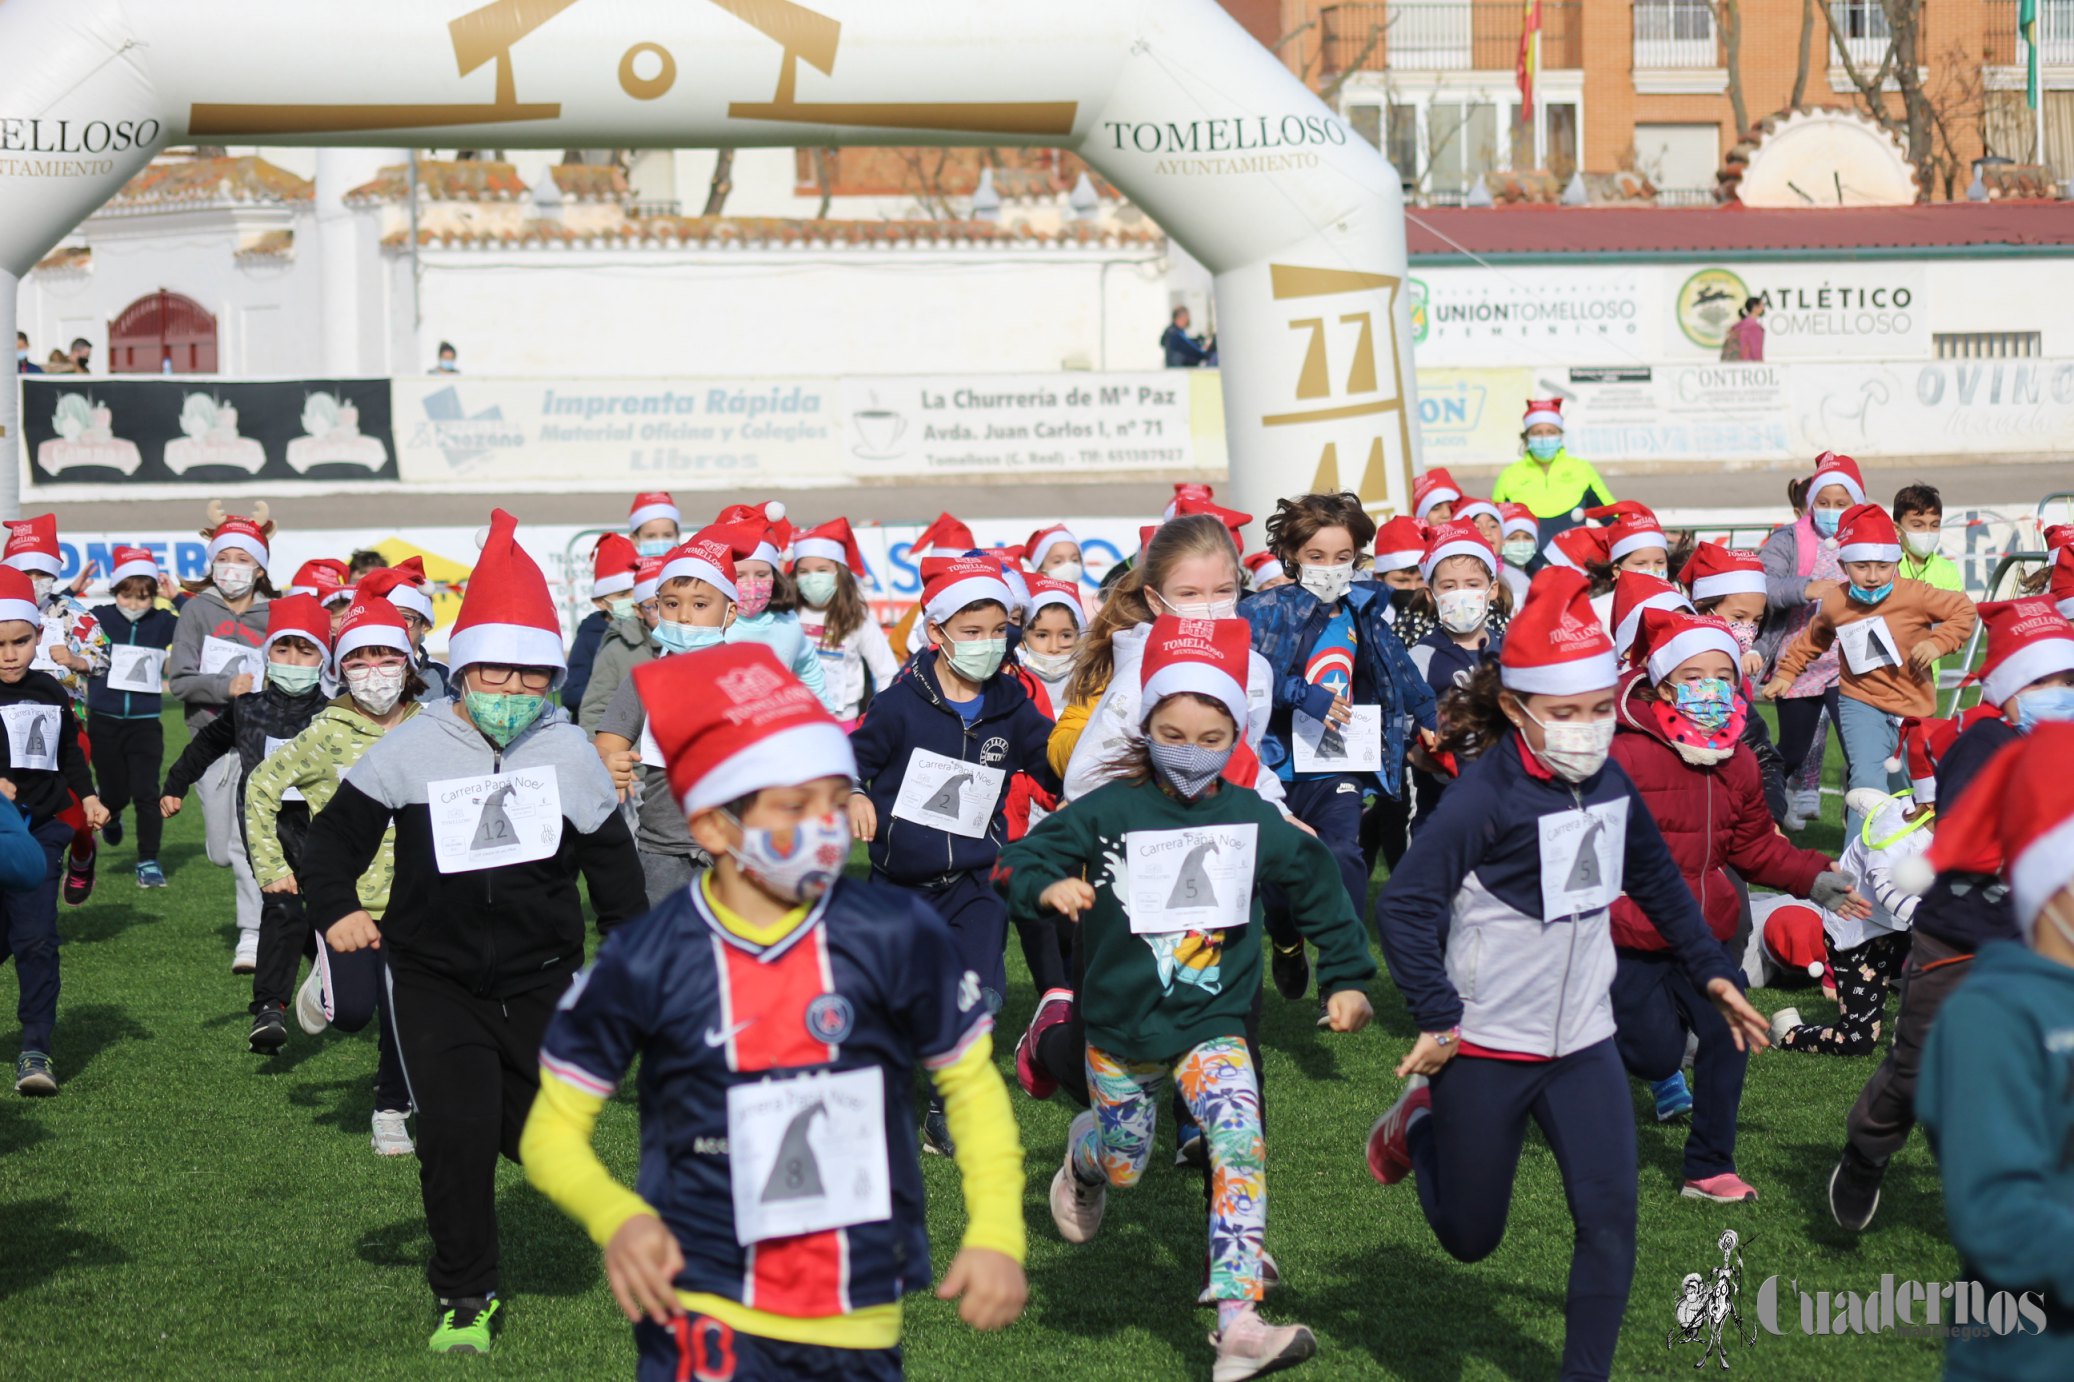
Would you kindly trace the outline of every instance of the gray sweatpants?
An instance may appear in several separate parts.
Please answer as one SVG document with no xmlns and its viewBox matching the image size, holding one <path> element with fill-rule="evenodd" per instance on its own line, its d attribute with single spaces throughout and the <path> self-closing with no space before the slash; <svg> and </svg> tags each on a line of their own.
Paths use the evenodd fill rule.
<svg viewBox="0 0 2074 1382">
<path fill-rule="evenodd" d="M 212 864 L 232 869 L 236 890 L 236 924 L 241 931 L 257 932 L 260 924 L 261 892 L 247 857 L 243 834 L 236 821 L 237 789 L 241 766 L 235 754 L 225 754 L 205 771 L 195 786 L 204 814 L 206 855 Z"/>
</svg>

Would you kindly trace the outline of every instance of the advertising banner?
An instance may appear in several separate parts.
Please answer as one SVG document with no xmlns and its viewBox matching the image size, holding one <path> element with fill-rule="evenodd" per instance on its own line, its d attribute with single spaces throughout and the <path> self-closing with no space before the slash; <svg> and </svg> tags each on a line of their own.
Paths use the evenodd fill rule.
<svg viewBox="0 0 2074 1382">
<path fill-rule="evenodd" d="M 1080 471 L 1112 473 L 1191 467 L 1190 373 L 1161 371 L 1133 374 L 974 375 L 965 377 L 845 379 L 841 390 L 845 427 L 841 444 L 846 469 L 862 480 L 881 470 L 894 474 L 1009 474 L 1022 476 Z"/>
<path fill-rule="evenodd" d="M 1708 365 L 1585 367 L 1536 373 L 1534 396 L 1564 398 L 1566 403 L 1566 444 L 1574 454 L 1599 462 L 1657 463 L 1786 460 L 1796 455 L 1786 413 L 1785 370 L 1773 365 Z"/>
<path fill-rule="evenodd" d="M 1718 359 L 1723 339 L 1749 296 L 1764 299 L 1765 358 L 1768 362 L 1927 358 L 1931 353 L 1931 320 L 1923 265 L 1889 261 L 1836 261 L 1808 263 L 1741 262 L 1730 266 L 1655 270 L 1678 279 L 1671 308 L 1676 328 L 1663 336 L 1671 358 L 1702 356 Z"/>
<path fill-rule="evenodd" d="M 1420 366 L 1638 364 L 1659 358 L 1665 326 L 1661 274 L 1632 268 L 1565 267 L 1424 268 L 1408 281 L 1412 311 L 1412 339 Z"/>
</svg>

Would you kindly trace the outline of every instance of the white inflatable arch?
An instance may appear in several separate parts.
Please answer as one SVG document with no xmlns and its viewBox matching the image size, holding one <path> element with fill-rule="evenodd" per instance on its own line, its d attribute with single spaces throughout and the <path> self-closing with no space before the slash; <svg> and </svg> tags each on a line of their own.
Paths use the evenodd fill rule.
<svg viewBox="0 0 2074 1382">
<path fill-rule="evenodd" d="M 0 328 L 13 326 L 18 278 L 169 143 L 554 147 L 940 144 L 1061 146 L 1082 155 L 1214 273 L 1231 479 L 1221 497 L 1263 518 L 1277 497 L 1322 485 L 1359 490 L 1375 513 L 1405 512 L 1417 451 L 1401 190 L 1391 166 L 1210 0 L 565 0 L 352 0 L 0 0 Z M 0 390 L 0 447 L 18 447 L 18 390 Z M 0 514 L 18 512 L 19 468 L 0 465 Z"/>
</svg>

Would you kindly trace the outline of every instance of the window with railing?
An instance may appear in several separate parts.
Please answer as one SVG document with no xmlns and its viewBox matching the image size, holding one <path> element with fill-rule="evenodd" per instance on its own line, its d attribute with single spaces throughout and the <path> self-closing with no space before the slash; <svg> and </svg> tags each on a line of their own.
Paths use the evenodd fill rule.
<svg viewBox="0 0 2074 1382">
<path fill-rule="evenodd" d="M 1719 64 L 1711 0 L 1637 0 L 1634 5 L 1633 66 L 1639 70 L 1695 68 L 1713 68 Z"/>
<path fill-rule="evenodd" d="M 2074 0 L 2039 0 L 2037 8 L 2038 36 L 2041 64 L 2048 67 L 2074 66 Z M 2023 64 L 2029 59 L 2018 24 L 2021 11 L 2020 0 L 1989 0 L 1987 7 L 1988 20 L 1984 57 L 1988 64 L 2002 66 Z"/>
<path fill-rule="evenodd" d="M 1321 68 L 1328 75 L 1354 70 L 1423 72 L 1460 70 L 1511 71 L 1517 60 L 1526 9 L 1519 0 L 1353 0 L 1320 8 Z M 1543 0 L 1540 6 L 1541 67 L 1545 70 L 1581 67 L 1582 28 L 1580 0 Z"/>
<path fill-rule="evenodd" d="M 1876 66 L 1884 59 L 1891 42 L 1892 35 L 1881 0 L 1829 0 L 1830 13 L 1835 25 L 1835 33 L 1855 66 Z"/>
</svg>

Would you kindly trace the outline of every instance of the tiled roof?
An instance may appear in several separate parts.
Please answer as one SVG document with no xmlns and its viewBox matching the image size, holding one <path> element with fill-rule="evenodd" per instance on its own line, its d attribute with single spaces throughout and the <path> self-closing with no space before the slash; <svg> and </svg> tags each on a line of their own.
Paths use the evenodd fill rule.
<svg viewBox="0 0 2074 1382">
<path fill-rule="evenodd" d="M 713 217 L 641 217 L 607 229 L 573 231 L 555 220 L 528 220 L 517 232 L 469 229 L 461 232 L 420 231 L 417 243 L 426 248 L 716 249 L 721 248 L 970 248 L 992 246 L 1015 248 L 1076 248 L 1094 246 L 1159 246 L 1165 238 L 1157 229 L 1098 228 L 1076 223 L 1055 232 L 1035 231 L 1025 226 L 979 221 L 886 221 Z M 386 236 L 383 245 L 394 250 L 408 243 L 406 232 Z"/>
<path fill-rule="evenodd" d="M 35 265 L 33 272 L 48 273 L 83 272 L 92 266 L 92 248 L 87 246 L 60 246 Z"/>
<path fill-rule="evenodd" d="M 204 158 L 162 157 L 153 161 L 116 192 L 107 205 L 110 210 L 163 209 L 169 206 L 213 204 L 223 202 L 271 203 L 310 202 L 314 194 L 314 183 L 255 156 Z"/>
<path fill-rule="evenodd" d="M 2074 252 L 2074 202 L 2015 201 L 1935 203 L 1875 208 L 1760 210 L 1737 205 L 1695 208 L 1535 206 L 1412 209 L 1407 211 L 1408 248 L 1413 257 L 1459 257 L 1466 253 L 1529 258 L 1542 255 L 1716 253 L 1759 251 L 1848 252 L 1869 249 L 1950 249 L 1971 246 L 2065 246 Z"/>
<path fill-rule="evenodd" d="M 293 257 L 294 233 L 292 229 L 273 229 L 264 231 L 243 240 L 235 251 L 235 257 L 243 259 L 287 259 Z"/>
<path fill-rule="evenodd" d="M 550 170 L 557 189 L 565 198 L 576 201 L 614 202 L 623 203 L 630 201 L 632 196 L 625 169 L 615 165 L 587 164 L 560 164 Z"/>
<path fill-rule="evenodd" d="M 416 163 L 420 198 L 433 201 L 509 201 L 524 197 L 529 189 L 510 162 L 482 160 L 420 160 Z M 385 166 L 374 179 L 346 193 L 342 199 L 347 206 L 406 201 L 409 187 L 408 165 Z"/>
</svg>

